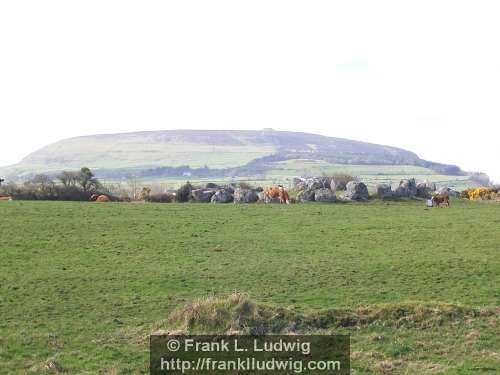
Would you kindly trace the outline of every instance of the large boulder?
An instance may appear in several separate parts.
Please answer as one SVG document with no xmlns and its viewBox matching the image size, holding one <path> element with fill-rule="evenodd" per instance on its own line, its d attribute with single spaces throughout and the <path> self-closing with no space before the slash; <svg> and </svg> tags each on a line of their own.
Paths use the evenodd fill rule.
<svg viewBox="0 0 500 375">
<path fill-rule="evenodd" d="M 369 197 L 368 189 L 366 185 L 361 182 L 351 181 L 347 184 L 346 188 L 346 192 L 344 196 L 345 199 L 352 200 L 359 200 L 368 199 Z"/>
<path fill-rule="evenodd" d="M 210 182 L 208 183 L 204 186 L 208 189 L 215 189 L 219 188 L 219 185 L 215 183 Z"/>
<path fill-rule="evenodd" d="M 335 202 L 336 200 L 336 196 L 335 192 L 330 189 L 326 188 L 323 188 L 315 190 L 314 195 L 314 200 L 317 202 Z"/>
<path fill-rule="evenodd" d="M 292 188 L 295 190 L 315 190 L 325 188 L 331 189 L 331 178 L 322 176 L 317 177 L 305 178 L 296 177 L 292 179 Z"/>
<path fill-rule="evenodd" d="M 232 195 L 236 189 L 237 188 L 238 188 L 237 184 L 233 183 L 232 183 L 225 185 L 220 188 L 229 191 Z"/>
<path fill-rule="evenodd" d="M 312 177 L 314 178 L 307 179 L 306 182 L 306 188 L 309 190 L 325 189 L 324 188 L 330 189 L 331 187 L 331 179 L 327 177 Z"/>
<path fill-rule="evenodd" d="M 212 196 L 216 193 L 216 189 L 209 189 L 204 188 L 200 189 L 196 189 L 191 192 L 193 199 L 195 202 L 204 203 L 209 203 L 211 200 Z"/>
<path fill-rule="evenodd" d="M 432 193 L 436 190 L 436 188 L 435 184 L 426 182 L 423 182 L 416 185 L 416 190 L 417 188 L 416 195 L 417 197 L 424 198 L 428 199 L 432 197 Z"/>
<path fill-rule="evenodd" d="M 394 194 L 392 190 L 390 185 L 386 184 L 378 184 L 376 188 L 377 190 L 377 197 L 381 199 L 385 199 L 392 198 Z"/>
<path fill-rule="evenodd" d="M 417 188 L 416 184 L 415 179 L 411 178 L 413 179 L 407 179 L 401 180 L 398 186 L 395 190 L 395 195 L 398 197 L 414 198 L 417 194 Z"/>
<path fill-rule="evenodd" d="M 307 189 L 302 191 L 297 194 L 297 201 L 300 202 L 313 202 L 315 198 L 315 190 L 311 190 Z"/>
<path fill-rule="evenodd" d="M 254 190 L 248 189 L 237 188 L 234 192 L 234 203 L 253 203 L 255 202 L 260 198 Z"/>
<path fill-rule="evenodd" d="M 214 203 L 229 203 L 233 201 L 233 195 L 231 191 L 227 189 L 223 188 L 216 191 L 214 195 L 211 198 L 211 202 Z"/>
</svg>

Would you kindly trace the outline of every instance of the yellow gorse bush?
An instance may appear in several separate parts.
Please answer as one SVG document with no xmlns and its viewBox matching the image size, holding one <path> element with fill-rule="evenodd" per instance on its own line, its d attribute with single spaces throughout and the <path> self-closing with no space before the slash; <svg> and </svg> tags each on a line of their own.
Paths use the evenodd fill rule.
<svg viewBox="0 0 500 375">
<path fill-rule="evenodd" d="M 465 192 L 467 193 L 468 197 L 470 200 L 474 200 L 479 198 L 484 199 L 491 199 L 491 195 L 495 192 L 490 188 L 482 187 L 474 189 L 467 189 Z"/>
</svg>

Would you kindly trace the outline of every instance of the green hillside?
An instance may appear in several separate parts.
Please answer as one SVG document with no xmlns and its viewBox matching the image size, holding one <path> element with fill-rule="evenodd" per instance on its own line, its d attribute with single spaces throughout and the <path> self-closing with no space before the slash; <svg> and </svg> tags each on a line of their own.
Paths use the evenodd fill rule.
<svg viewBox="0 0 500 375">
<path fill-rule="evenodd" d="M 417 177 L 458 186 L 473 184 L 458 167 L 431 162 L 419 158 L 415 153 L 398 148 L 306 133 L 274 131 L 270 128 L 258 131 L 192 130 L 173 130 L 85 136 L 62 140 L 38 150 L 27 156 L 18 164 L 0 169 L 0 174 L 12 179 L 25 179 L 37 173 L 55 174 L 60 171 L 78 169 L 84 166 L 91 168 L 100 179 L 115 182 L 133 174 L 144 181 L 180 181 L 189 176 L 189 180 L 214 180 L 243 179 L 259 181 L 285 181 L 295 176 L 306 176 L 340 172 L 348 173 L 364 178 L 370 183 L 394 181 L 402 177 Z"/>
</svg>

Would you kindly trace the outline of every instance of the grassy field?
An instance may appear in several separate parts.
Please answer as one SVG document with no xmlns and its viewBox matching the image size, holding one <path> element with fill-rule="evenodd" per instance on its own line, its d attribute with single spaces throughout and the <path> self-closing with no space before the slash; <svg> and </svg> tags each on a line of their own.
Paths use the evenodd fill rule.
<svg viewBox="0 0 500 375">
<path fill-rule="evenodd" d="M 498 203 L 453 201 L 450 209 L 426 209 L 422 201 L 353 203 L 328 205 L 308 204 L 288 206 L 273 205 L 147 204 L 114 204 L 0 201 L 0 374 L 42 372 L 44 362 L 53 358 L 71 373 L 139 373 L 147 371 L 147 336 L 175 309 L 200 297 L 211 295 L 224 296 L 236 291 L 247 292 L 257 305 L 287 309 L 291 314 L 320 315 L 339 308 L 357 315 L 385 313 L 373 321 L 366 319 L 352 327 L 332 325 L 308 329 L 321 332 L 346 332 L 352 335 L 353 366 L 357 374 L 424 373 L 470 374 L 496 373 L 500 359 L 499 325 L 500 287 L 500 207 Z M 401 311 L 407 310 L 420 317 L 401 325 Z"/>
<path fill-rule="evenodd" d="M 264 174 L 252 176 L 238 176 L 222 178 L 211 177 L 203 178 L 193 178 L 188 176 L 176 177 L 143 178 L 138 180 L 141 186 L 155 186 L 160 190 L 177 188 L 188 180 L 193 184 L 202 185 L 212 181 L 221 184 L 233 182 L 246 182 L 256 186 L 265 186 L 273 184 L 282 184 L 289 189 L 292 188 L 292 178 L 299 176 L 330 176 L 334 174 L 349 174 L 356 177 L 367 185 L 372 192 L 376 192 L 376 185 L 384 183 L 397 184 L 403 179 L 415 178 L 417 182 L 429 181 L 434 183 L 439 187 L 449 187 L 459 191 L 471 187 L 475 187 L 479 184 L 471 180 L 469 176 L 457 176 L 441 175 L 430 169 L 411 165 L 356 165 L 334 164 L 319 160 L 288 160 L 288 161 L 272 163 L 268 171 Z M 119 183 L 126 184 L 126 180 L 107 180 L 108 184 L 115 185 Z"/>
<path fill-rule="evenodd" d="M 427 181 L 436 183 L 439 186 L 446 186 L 458 190 L 462 190 L 469 187 L 477 185 L 477 183 L 471 181 L 469 176 L 457 176 L 441 175 L 430 169 L 422 167 L 410 165 L 357 165 L 335 164 L 328 163 L 320 160 L 286 160 L 288 161 L 274 163 L 272 168 L 266 174 L 266 179 L 272 181 L 277 181 L 281 182 L 294 176 L 315 176 L 339 174 L 349 174 L 357 177 L 366 184 L 370 189 L 375 190 L 376 184 L 387 183 L 391 184 L 398 183 L 403 179 L 415 178 L 418 181 Z"/>
</svg>

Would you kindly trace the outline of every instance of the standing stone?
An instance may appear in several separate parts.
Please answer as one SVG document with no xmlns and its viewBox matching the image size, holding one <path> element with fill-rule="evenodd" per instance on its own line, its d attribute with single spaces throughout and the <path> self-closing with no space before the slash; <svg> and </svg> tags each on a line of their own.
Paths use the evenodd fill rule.
<svg viewBox="0 0 500 375">
<path fill-rule="evenodd" d="M 344 198 L 348 199 L 349 200 L 359 200 L 368 199 L 369 197 L 368 189 L 366 185 L 364 183 L 360 182 L 351 181 L 347 184 L 346 188 L 346 192 L 344 196 Z"/>
<path fill-rule="evenodd" d="M 335 202 L 336 200 L 336 196 L 335 192 L 331 190 L 326 188 L 321 188 L 323 189 L 319 189 L 315 190 L 314 199 L 317 202 Z"/>
<path fill-rule="evenodd" d="M 378 184 L 377 187 L 377 197 L 381 199 L 387 199 L 393 197 L 393 195 L 394 195 L 390 185 L 386 184 Z"/>
<path fill-rule="evenodd" d="M 413 179 L 407 179 L 401 180 L 398 187 L 396 188 L 395 193 L 396 196 L 399 197 L 414 198 L 417 194 L 417 188 L 416 184 L 415 179 L 411 178 Z"/>
<path fill-rule="evenodd" d="M 428 199 L 432 197 L 432 193 L 436 190 L 435 184 L 431 184 L 427 182 L 424 182 L 417 184 L 416 189 L 417 189 L 416 196 L 421 198 L 425 198 Z"/>
<path fill-rule="evenodd" d="M 215 194 L 216 190 L 212 189 L 196 189 L 191 192 L 194 201 L 201 203 L 208 203 L 210 202 L 213 195 Z"/>
<path fill-rule="evenodd" d="M 229 203 L 233 201 L 233 196 L 230 190 L 226 189 L 220 189 L 215 192 L 215 193 L 211 198 L 211 202 L 214 203 Z"/>
<path fill-rule="evenodd" d="M 315 190 L 311 190 L 307 189 L 298 193 L 297 197 L 297 201 L 302 202 L 310 202 L 314 201 L 315 195 Z"/>
<path fill-rule="evenodd" d="M 256 202 L 259 198 L 257 194 L 254 190 L 237 188 L 234 193 L 234 203 L 252 203 Z"/>
</svg>

